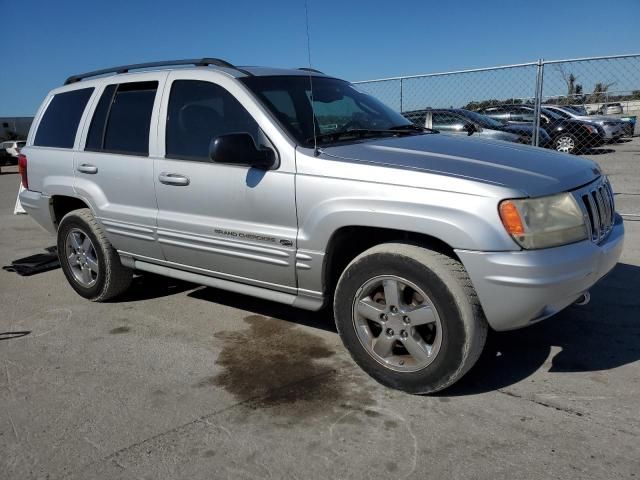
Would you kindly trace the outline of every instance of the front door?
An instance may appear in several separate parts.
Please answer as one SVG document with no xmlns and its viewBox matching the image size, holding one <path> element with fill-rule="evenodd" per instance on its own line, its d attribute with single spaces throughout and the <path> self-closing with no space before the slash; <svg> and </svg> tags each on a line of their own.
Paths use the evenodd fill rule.
<svg viewBox="0 0 640 480">
<path fill-rule="evenodd" d="M 165 90 L 160 122 L 160 132 L 164 131 L 165 154 L 155 160 L 155 177 L 158 208 L 158 238 L 166 259 L 176 267 L 221 278 L 289 292 L 295 288 L 295 247 L 297 227 L 293 170 L 284 166 L 266 171 L 245 166 L 216 164 L 209 161 L 209 145 L 214 137 L 227 133 L 248 132 L 257 144 L 269 145 L 270 141 L 253 117 L 233 94 L 216 82 L 181 78 L 181 72 L 173 72 L 169 77 Z"/>
</svg>

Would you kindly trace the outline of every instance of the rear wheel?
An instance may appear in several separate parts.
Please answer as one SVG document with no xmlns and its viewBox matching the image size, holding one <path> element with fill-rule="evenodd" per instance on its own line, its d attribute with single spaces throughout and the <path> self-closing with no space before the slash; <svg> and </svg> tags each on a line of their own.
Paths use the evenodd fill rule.
<svg viewBox="0 0 640 480">
<path fill-rule="evenodd" d="M 455 259 L 414 245 L 398 244 L 382 244 L 366 251 L 349 264 L 339 280 L 334 301 L 334 310 L 338 329 L 344 344 L 360 367 L 382 384 L 412 393 L 432 393 L 448 387 L 464 375 L 478 359 L 484 345 L 487 331 L 487 324 L 468 276 L 462 265 Z"/>
<path fill-rule="evenodd" d="M 572 154 L 577 152 L 578 148 L 578 142 L 575 136 L 567 133 L 563 133 L 556 138 L 554 142 L 554 148 L 558 151 Z"/>
<path fill-rule="evenodd" d="M 71 211 L 63 217 L 58 229 L 58 254 L 63 272 L 73 289 L 83 297 L 93 301 L 104 301 L 115 297 L 125 291 L 131 283 L 133 272 L 121 264 L 119 255 L 107 239 L 103 230 L 88 208 Z"/>
</svg>

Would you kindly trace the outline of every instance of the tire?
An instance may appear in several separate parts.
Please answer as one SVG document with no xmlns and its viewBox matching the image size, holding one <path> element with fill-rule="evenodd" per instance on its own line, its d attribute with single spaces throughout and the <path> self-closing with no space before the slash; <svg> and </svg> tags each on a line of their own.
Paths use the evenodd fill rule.
<svg viewBox="0 0 640 480">
<path fill-rule="evenodd" d="M 133 275 L 132 270 L 122 265 L 118 254 L 105 235 L 104 231 L 88 208 L 73 210 L 65 215 L 61 221 L 58 229 L 57 240 L 58 255 L 62 269 L 69 283 L 76 292 L 83 297 L 95 302 L 101 302 L 114 298 L 127 290 L 131 283 Z M 90 244 L 86 243 L 86 239 L 90 240 Z M 89 266 L 85 269 L 82 265 Z"/>
<path fill-rule="evenodd" d="M 562 133 L 555 138 L 553 145 L 555 150 L 566 153 L 573 154 L 577 153 L 580 149 L 578 139 L 572 134 L 566 133 Z"/>
<path fill-rule="evenodd" d="M 435 393 L 448 387 L 461 378 L 477 361 L 484 347 L 488 326 L 474 289 L 466 271 L 460 262 L 447 256 L 418 246 L 399 243 L 386 243 L 374 247 L 362 253 L 347 266 L 339 279 L 334 298 L 334 313 L 338 331 L 345 346 L 356 363 L 368 374 L 383 385 L 414 394 Z M 398 306 L 386 301 L 398 290 Z M 384 313 L 379 322 L 368 320 L 382 309 Z M 417 351 L 414 343 L 421 346 L 418 357 L 408 352 Z M 386 356 L 377 354 L 376 349 L 380 343 L 380 349 Z M 430 314 L 415 317 L 419 310 Z M 400 287 L 395 291 L 394 278 Z M 393 343 L 389 354 L 388 341 Z M 379 296 L 381 288 L 385 299 Z M 426 318 L 430 322 L 421 325 Z M 361 315 L 361 306 L 366 315 Z M 425 356 L 430 347 L 431 354 Z M 383 286 L 376 286 L 380 280 Z"/>
</svg>

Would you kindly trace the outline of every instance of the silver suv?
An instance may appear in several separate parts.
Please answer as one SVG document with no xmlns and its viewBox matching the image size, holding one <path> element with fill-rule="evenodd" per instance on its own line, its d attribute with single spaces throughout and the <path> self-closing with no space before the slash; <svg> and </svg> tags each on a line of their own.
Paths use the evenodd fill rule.
<svg viewBox="0 0 640 480">
<path fill-rule="evenodd" d="M 113 298 L 127 289 L 135 271 L 150 272 L 313 310 L 332 304 L 337 328 L 347 349 L 363 369 L 382 384 L 414 393 L 436 392 L 452 384 L 473 366 L 483 349 L 488 328 L 507 330 L 528 326 L 588 298 L 588 289 L 616 265 L 623 246 L 623 223 L 615 212 L 611 186 L 595 162 L 546 150 L 502 142 L 451 137 L 421 128 L 349 83 L 314 71 L 234 66 L 217 58 L 126 66 L 70 77 L 63 87 L 51 91 L 39 109 L 19 161 L 25 191 L 20 196 L 23 207 L 40 224 L 56 236 L 62 269 L 71 286 L 82 296 L 95 302 Z"/>
</svg>

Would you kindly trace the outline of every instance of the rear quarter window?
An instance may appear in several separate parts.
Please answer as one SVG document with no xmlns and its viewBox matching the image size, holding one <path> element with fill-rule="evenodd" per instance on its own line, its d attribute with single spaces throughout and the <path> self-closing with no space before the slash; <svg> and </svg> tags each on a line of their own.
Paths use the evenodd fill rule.
<svg viewBox="0 0 640 480">
<path fill-rule="evenodd" d="M 34 145 L 38 146 L 64 148 L 72 148 L 74 143 L 76 134 L 81 117 L 94 89 L 92 87 L 60 93 L 55 95 L 49 104 L 39 124 L 34 141 Z"/>
</svg>

